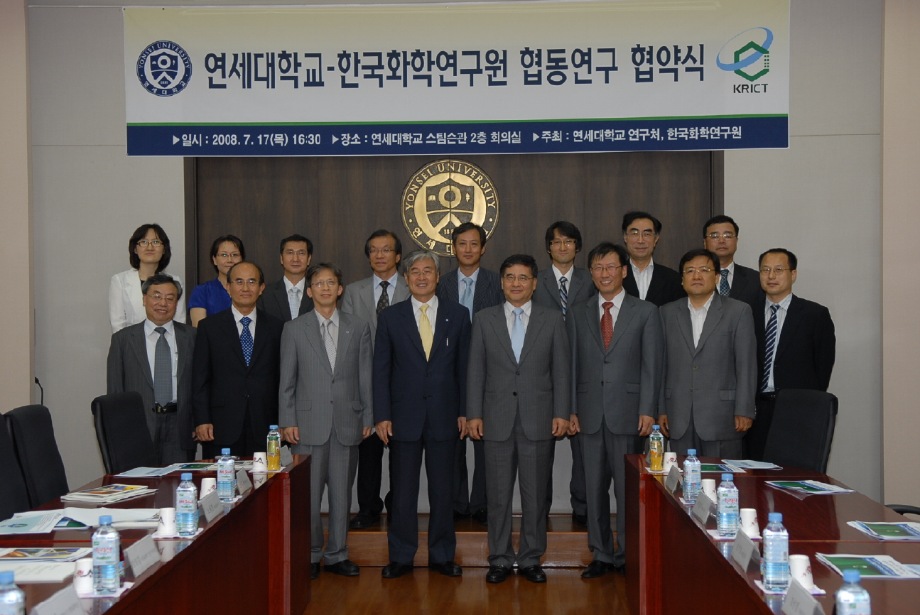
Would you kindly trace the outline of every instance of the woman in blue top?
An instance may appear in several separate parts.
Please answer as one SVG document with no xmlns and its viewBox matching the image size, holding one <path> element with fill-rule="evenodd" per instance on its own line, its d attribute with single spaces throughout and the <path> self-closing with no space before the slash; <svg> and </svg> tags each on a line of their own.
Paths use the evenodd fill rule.
<svg viewBox="0 0 920 615">
<path fill-rule="evenodd" d="M 241 239 L 233 235 L 225 235 L 215 239 L 212 244 L 210 253 L 213 265 L 218 274 L 217 278 L 196 287 L 191 294 L 188 304 L 191 324 L 196 327 L 201 320 L 207 316 L 230 308 L 231 300 L 226 288 L 227 282 L 227 274 L 233 265 L 245 260 L 245 249 Z"/>
</svg>

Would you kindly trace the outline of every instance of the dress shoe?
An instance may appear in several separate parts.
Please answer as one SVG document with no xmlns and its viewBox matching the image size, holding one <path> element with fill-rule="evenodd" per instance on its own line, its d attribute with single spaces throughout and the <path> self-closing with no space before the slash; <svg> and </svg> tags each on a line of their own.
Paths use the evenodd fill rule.
<svg viewBox="0 0 920 615">
<path fill-rule="evenodd" d="M 320 575 L 320 565 L 317 561 L 317 563 L 311 563 L 311 572 L 310 576 L 312 580 L 316 580 Z"/>
<path fill-rule="evenodd" d="M 453 517 L 455 521 L 460 521 L 466 519 L 470 517 L 469 513 L 457 511 L 455 510 L 453 514 Z"/>
<path fill-rule="evenodd" d="M 462 568 L 453 561 L 445 561 L 447 562 L 435 563 L 429 563 L 429 569 L 437 572 L 445 576 L 452 577 L 457 577 L 462 576 Z"/>
<path fill-rule="evenodd" d="M 343 576 L 347 576 L 351 577 L 359 575 L 359 567 L 355 563 L 348 559 L 332 564 L 325 564 L 325 570 L 326 572 Z"/>
<path fill-rule="evenodd" d="M 360 513 L 353 517 L 349 523 L 349 529 L 365 529 L 377 525 L 380 520 L 380 514 L 364 514 Z"/>
<path fill-rule="evenodd" d="M 616 567 L 615 565 L 607 562 L 603 562 L 598 560 L 594 560 L 584 570 L 580 576 L 584 579 L 593 579 L 614 571 Z"/>
<path fill-rule="evenodd" d="M 472 513 L 472 517 L 476 522 L 488 526 L 488 514 L 487 509 L 481 508 Z"/>
<path fill-rule="evenodd" d="M 540 565 L 534 565 L 519 570 L 519 574 L 529 581 L 535 583 L 546 583 L 546 577 L 545 573 Z"/>
<path fill-rule="evenodd" d="M 397 578 L 406 574 L 412 571 L 414 567 L 413 564 L 404 564 L 396 562 L 391 562 L 382 569 L 382 577 L 388 579 Z"/>
<path fill-rule="evenodd" d="M 503 566 L 494 565 L 489 567 L 486 577 L 486 581 L 489 583 L 501 583 L 506 580 L 511 573 L 511 569 Z"/>
<path fill-rule="evenodd" d="M 587 516 L 584 514 L 573 513 L 572 516 L 573 523 L 577 525 L 583 527 L 587 527 Z"/>
</svg>

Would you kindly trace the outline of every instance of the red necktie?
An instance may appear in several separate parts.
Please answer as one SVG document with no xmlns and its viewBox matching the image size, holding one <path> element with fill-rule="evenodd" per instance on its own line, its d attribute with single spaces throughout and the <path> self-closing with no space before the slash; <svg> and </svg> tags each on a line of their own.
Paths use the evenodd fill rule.
<svg viewBox="0 0 920 615">
<path fill-rule="evenodd" d="M 609 348 L 613 334 L 613 319 L 610 311 L 613 304 L 611 301 L 606 301 L 601 305 L 604 309 L 604 313 L 601 318 L 600 324 L 601 332 L 605 349 Z"/>
</svg>

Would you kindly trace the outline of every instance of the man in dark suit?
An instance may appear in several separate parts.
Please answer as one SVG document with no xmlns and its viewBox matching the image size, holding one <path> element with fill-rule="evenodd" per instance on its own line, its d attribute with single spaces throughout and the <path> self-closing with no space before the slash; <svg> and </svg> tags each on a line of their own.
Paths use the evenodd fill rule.
<svg viewBox="0 0 920 615">
<path fill-rule="evenodd" d="M 411 299 L 394 305 L 380 312 L 374 351 L 373 383 L 374 413 L 377 434 L 390 448 L 392 507 L 388 520 L 389 563 L 382 571 L 383 578 L 396 578 L 411 571 L 418 546 L 418 524 L 417 507 L 420 470 L 424 453 L 430 513 L 428 533 L 428 567 L 446 576 L 461 576 L 462 570 L 454 561 L 456 542 L 452 512 L 453 460 L 457 439 L 466 436 L 465 400 L 470 328 L 469 313 L 461 304 L 437 299 L 438 257 L 434 252 L 420 251 L 407 257 L 404 268 Z"/>
<path fill-rule="evenodd" d="M 753 422 L 756 387 L 756 343 L 750 307 L 745 303 L 720 295 L 716 290 L 718 279 L 718 257 L 704 248 L 685 253 L 680 262 L 684 288 L 688 296 L 660 308 L 666 355 L 663 390 L 659 419 L 662 432 L 671 439 L 672 450 L 684 455 L 692 447 L 702 456 L 739 459 L 742 453 L 741 439 Z"/>
<path fill-rule="evenodd" d="M 267 286 L 265 291 L 258 300 L 257 307 L 264 310 L 279 321 L 286 322 L 313 309 L 313 301 L 310 297 L 305 284 L 305 276 L 311 261 L 313 250 L 313 243 L 307 238 L 297 233 L 281 240 L 280 245 L 280 261 L 284 272 L 281 279 Z"/>
<path fill-rule="evenodd" d="M 539 563 L 546 549 L 546 492 L 551 478 L 555 438 L 567 434 L 571 412 L 571 375 L 569 342 L 562 316 L 558 310 L 545 308 L 531 301 L 537 286 L 537 264 L 531 255 L 512 255 L 504 261 L 500 270 L 505 303 L 479 312 L 473 322 L 467 390 L 467 418 L 471 438 L 484 440 L 487 475 L 489 564 L 486 582 L 499 583 L 506 580 L 516 562 L 520 573 L 531 582 L 542 583 L 547 579 Z M 516 477 L 519 483 L 522 510 L 519 552 L 514 552 L 511 537 L 513 489 Z"/>
<path fill-rule="evenodd" d="M 497 273 L 480 267 L 481 258 L 485 252 L 486 234 L 482 227 L 471 222 L 466 222 L 455 228 L 452 234 L 453 252 L 458 261 L 458 268 L 441 277 L 437 291 L 439 299 L 459 302 L 469 310 L 471 322 L 474 314 L 484 308 L 499 305 L 503 300 L 500 280 Z M 487 521 L 487 509 L 483 445 L 481 441 L 473 440 L 474 458 L 473 486 L 469 487 L 466 455 L 467 439 L 460 439 L 457 444 L 455 462 L 454 512 L 456 516 L 471 516 L 484 525 Z"/>
<path fill-rule="evenodd" d="M 797 258 L 790 250 L 775 248 L 762 253 L 759 260 L 761 286 L 766 294 L 755 310 L 754 315 L 759 367 L 758 378 L 757 414 L 752 427 L 745 438 L 748 449 L 747 458 L 762 460 L 767 435 L 772 421 L 776 392 L 785 388 L 827 391 L 835 361 L 835 328 L 828 309 L 820 304 L 800 298 L 791 292 L 797 276 Z"/>
<path fill-rule="evenodd" d="M 587 270 L 574 266 L 575 257 L 582 248 L 582 236 L 577 226 L 567 221 L 557 221 L 548 227 L 545 234 L 545 242 L 546 250 L 551 259 L 551 268 L 539 272 L 536 291 L 532 294 L 534 303 L 543 307 L 560 311 L 564 319 L 569 308 L 594 296 L 596 291 Z M 583 526 L 587 523 L 586 510 L 585 479 L 579 440 L 577 436 L 569 438 L 572 456 L 571 475 L 569 487 L 573 520 Z M 550 474 L 547 492 L 546 513 L 551 509 L 553 497 L 552 475 Z"/>
<path fill-rule="evenodd" d="M 364 250 L 373 272 L 372 276 L 349 284 L 344 291 L 341 307 L 342 312 L 354 315 L 370 324 L 372 343 L 376 335 L 377 316 L 384 308 L 409 298 L 409 291 L 404 280 L 399 277 L 397 269 L 401 258 L 401 242 L 395 234 L 385 229 L 380 229 L 373 232 L 365 242 Z M 375 432 L 359 445 L 357 488 L 358 512 L 351 520 L 350 529 L 364 529 L 378 524 L 385 502 L 380 496 L 382 477 L 384 445 Z"/>
<path fill-rule="evenodd" d="M 599 577 L 613 570 L 623 571 L 625 564 L 626 533 L 625 522 L 626 500 L 624 455 L 642 452 L 641 438 L 650 434 L 658 406 L 663 362 L 663 342 L 658 309 L 651 303 L 637 299 L 624 291 L 623 283 L 627 276 L 628 258 L 626 249 L 605 241 L 589 252 L 588 261 L 593 281 L 598 290 L 598 298 L 574 306 L 566 321 L 571 342 L 574 380 L 573 409 L 570 431 L 579 432 L 586 476 L 589 546 L 594 559 L 581 575 L 587 579 Z M 610 524 L 610 505 L 609 492 L 611 476 L 614 481 L 617 516 L 617 546 L 615 550 Z"/>
<path fill-rule="evenodd" d="M 719 261 L 719 273 L 721 277 L 717 281 L 717 290 L 720 295 L 730 297 L 747 303 L 753 310 L 758 303 L 763 300 L 763 292 L 760 286 L 760 281 L 758 272 L 750 268 L 739 265 L 733 261 L 738 246 L 739 226 L 731 217 L 724 215 L 718 215 L 709 219 L 704 225 L 703 232 L 704 248 L 715 254 Z"/>
<path fill-rule="evenodd" d="M 193 405 L 197 439 L 202 442 L 203 458 L 215 458 L 225 446 L 235 455 L 250 456 L 257 450 L 263 450 L 269 425 L 278 423 L 279 354 L 282 323 L 255 306 L 265 287 L 262 270 L 255 264 L 243 261 L 233 266 L 228 273 L 228 289 L 231 299 L 231 308 L 210 316 L 199 323 L 193 366 Z"/>
<path fill-rule="evenodd" d="M 107 360 L 107 390 L 108 394 L 132 391 L 140 392 L 146 411 L 146 422 L 161 466 L 191 461 L 194 457 L 196 445 L 193 438 L 194 428 L 192 417 L 192 360 L 195 338 L 195 328 L 174 320 L 182 289 L 180 284 L 167 274 L 160 273 L 149 277 L 141 286 L 146 320 L 116 332 L 112 337 Z"/>
<path fill-rule="evenodd" d="M 632 211 L 624 215 L 622 225 L 625 246 L 630 258 L 628 274 L 623 282 L 623 287 L 628 294 L 659 306 L 686 296 L 681 285 L 680 275 L 674 270 L 653 261 L 653 255 L 660 237 L 662 225 L 657 218 L 646 212 Z"/>
<path fill-rule="evenodd" d="M 325 561 L 325 571 L 346 576 L 357 576 L 360 568 L 348 558 L 347 535 L 352 487 L 357 467 L 358 445 L 371 434 L 373 427 L 372 394 L 372 346 L 369 325 L 355 316 L 337 311 L 336 304 L 343 291 L 341 270 L 330 264 L 322 263 L 310 268 L 306 276 L 308 294 L 315 303 L 314 313 L 299 317 L 285 324 L 281 340 L 281 365 L 279 403 L 279 423 L 282 427 L 284 439 L 292 444 L 294 453 L 311 454 L 311 576 L 316 579 L 320 572 L 320 562 Z M 320 510 L 324 492 L 328 486 L 328 541 L 323 554 L 324 531 Z"/>
</svg>

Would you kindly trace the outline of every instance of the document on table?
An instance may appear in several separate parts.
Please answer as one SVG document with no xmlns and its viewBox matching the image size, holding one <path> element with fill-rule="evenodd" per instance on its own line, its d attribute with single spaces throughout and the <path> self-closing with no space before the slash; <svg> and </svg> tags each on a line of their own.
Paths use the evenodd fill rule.
<svg viewBox="0 0 920 615">
<path fill-rule="evenodd" d="M 804 495 L 832 495 L 846 493 L 852 493 L 853 490 L 813 480 L 807 480 L 803 481 L 767 481 L 766 484 L 772 487 Z"/>
<path fill-rule="evenodd" d="M 723 459 L 722 462 L 731 466 L 751 470 L 781 470 L 782 467 L 770 462 L 751 460 L 737 460 Z"/>
<path fill-rule="evenodd" d="M 886 541 L 920 541 L 920 523 L 914 522 L 874 522 L 848 521 L 848 525 L 876 539 Z"/>
<path fill-rule="evenodd" d="M 18 514 L 11 518 L 4 521 L 0 522 L 0 534 L 17 534 L 40 533 L 48 533 L 52 531 L 63 516 L 62 511 L 45 511 L 28 515 Z"/>
<path fill-rule="evenodd" d="M 1 561 L 0 566 L 0 571 L 14 571 L 15 583 L 60 583 L 72 575 L 74 571 L 74 564 L 70 562 L 27 562 Z"/>
<path fill-rule="evenodd" d="M 817 553 L 816 557 L 825 564 L 842 576 L 844 570 L 853 569 L 857 570 L 862 578 L 895 579 L 920 579 L 920 575 L 914 569 L 899 562 L 890 556 L 882 555 L 834 554 Z"/>
<path fill-rule="evenodd" d="M 155 528 L 159 521 L 159 509 L 151 508 L 135 508 L 127 509 L 102 507 L 93 508 L 66 507 L 68 508 L 38 513 L 34 512 L 18 513 L 11 519 L 25 524 L 35 517 L 41 517 L 51 514 L 59 521 L 64 518 L 68 518 L 85 525 L 87 529 L 98 526 L 99 517 L 103 515 L 111 515 L 115 528 Z M 55 529 L 53 523 L 50 529 Z"/>
<path fill-rule="evenodd" d="M 84 547 L 22 547 L 18 548 L 0 548 L 0 564 L 11 562 L 50 561 L 65 562 L 72 562 L 92 554 L 92 548 Z"/>
</svg>

